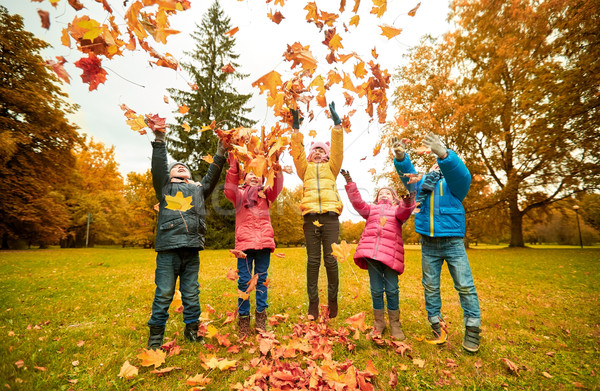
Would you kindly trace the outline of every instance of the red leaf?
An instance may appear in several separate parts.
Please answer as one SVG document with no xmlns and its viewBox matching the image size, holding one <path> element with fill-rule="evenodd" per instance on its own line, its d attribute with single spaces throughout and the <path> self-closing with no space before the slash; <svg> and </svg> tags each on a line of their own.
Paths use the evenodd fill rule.
<svg viewBox="0 0 600 391">
<path fill-rule="evenodd" d="M 80 0 L 68 0 L 68 3 L 77 11 L 81 10 L 84 6 L 78 1 Z"/>
<path fill-rule="evenodd" d="M 225 73 L 232 73 L 236 70 L 235 69 L 230 63 L 221 68 L 221 71 Z"/>
<path fill-rule="evenodd" d="M 76 62 L 75 61 L 75 66 L 80 68 L 84 71 L 81 76 L 83 82 L 89 84 L 89 90 L 91 91 L 97 89 L 98 85 L 106 81 L 106 76 L 107 72 L 101 67 L 101 61 L 94 53 L 89 53 L 88 58 L 82 58 Z"/>
<path fill-rule="evenodd" d="M 41 19 L 41 24 L 43 28 L 48 29 L 49 29 L 50 25 L 49 16 L 49 12 L 42 10 L 38 9 L 38 13 Z"/>
<path fill-rule="evenodd" d="M 159 114 L 150 115 L 152 114 L 146 114 L 145 117 L 147 126 L 151 128 L 154 131 L 164 131 L 166 128 L 166 118 L 162 118 L 157 115 Z"/>
<path fill-rule="evenodd" d="M 69 84 L 70 82 L 70 77 L 69 75 L 64 68 L 63 65 L 66 61 L 63 56 L 56 56 L 57 61 L 51 60 L 46 60 L 46 65 L 50 66 L 52 69 L 60 79 L 64 80 L 65 82 Z"/>
</svg>

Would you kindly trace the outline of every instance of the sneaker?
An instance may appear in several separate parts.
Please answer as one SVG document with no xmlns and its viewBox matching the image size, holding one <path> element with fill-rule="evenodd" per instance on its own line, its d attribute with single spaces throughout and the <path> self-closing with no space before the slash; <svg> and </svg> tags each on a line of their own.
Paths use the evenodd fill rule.
<svg viewBox="0 0 600 391">
<path fill-rule="evenodd" d="M 466 327 L 463 343 L 462 345 L 464 349 L 470 352 L 474 353 L 478 351 L 480 346 L 480 341 L 481 337 L 480 334 L 481 330 L 479 327 Z"/>
</svg>

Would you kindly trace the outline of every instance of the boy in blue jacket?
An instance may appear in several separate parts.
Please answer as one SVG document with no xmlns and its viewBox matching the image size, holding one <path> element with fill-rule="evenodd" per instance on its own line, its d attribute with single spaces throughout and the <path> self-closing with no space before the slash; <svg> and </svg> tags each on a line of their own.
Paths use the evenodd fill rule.
<svg viewBox="0 0 600 391">
<path fill-rule="evenodd" d="M 394 139 L 393 149 L 395 154 L 394 166 L 408 191 L 417 191 L 416 201 L 419 211 L 415 215 L 415 231 L 421 235 L 422 255 L 422 284 L 424 288 L 425 303 L 429 321 L 436 337 L 441 336 L 441 308 L 440 281 L 442 265 L 445 260 L 459 295 L 466 329 L 462 347 L 469 352 L 477 352 L 480 345 L 480 313 L 479 302 L 463 241 L 465 233 L 465 212 L 462 203 L 468 192 L 472 178 L 466 166 L 454 151 L 446 149 L 437 135 L 430 133 L 422 143 L 437 155 L 437 162 L 430 171 L 414 184 L 405 174 L 418 174 L 400 142 Z"/>
<path fill-rule="evenodd" d="M 198 276 L 199 270 L 199 253 L 204 247 L 206 229 L 205 218 L 205 202 L 216 186 L 226 159 L 224 146 L 219 142 L 214 160 L 201 182 L 193 182 L 189 168 L 184 163 L 176 162 L 168 165 L 164 131 L 154 131 L 155 140 L 152 144 L 152 166 L 151 170 L 154 190 L 159 203 L 159 210 L 155 246 L 157 254 L 155 276 L 156 289 L 152 307 L 152 314 L 148 324 L 150 331 L 148 342 L 148 349 L 159 349 L 162 345 L 166 323 L 169 316 L 168 310 L 174 296 L 177 277 L 179 277 L 185 327 L 184 337 L 191 342 L 203 342 L 202 338 L 197 336 L 200 313 Z M 169 205 L 172 196 L 176 199 L 184 198 L 183 207 L 177 208 L 177 204 Z"/>
</svg>

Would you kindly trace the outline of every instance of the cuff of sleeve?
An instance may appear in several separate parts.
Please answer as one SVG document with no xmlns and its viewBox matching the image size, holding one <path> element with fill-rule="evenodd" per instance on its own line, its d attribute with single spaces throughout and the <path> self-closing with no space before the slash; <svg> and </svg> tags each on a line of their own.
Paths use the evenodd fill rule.
<svg viewBox="0 0 600 391">
<path fill-rule="evenodd" d="M 225 157 L 221 155 L 215 154 L 213 158 L 213 163 L 217 164 L 219 167 L 223 167 L 227 159 Z"/>
</svg>

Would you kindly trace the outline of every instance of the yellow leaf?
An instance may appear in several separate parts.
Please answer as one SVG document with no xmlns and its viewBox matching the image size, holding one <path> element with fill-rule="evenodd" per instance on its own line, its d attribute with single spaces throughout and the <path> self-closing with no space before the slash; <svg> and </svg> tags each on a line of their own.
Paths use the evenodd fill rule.
<svg viewBox="0 0 600 391">
<path fill-rule="evenodd" d="M 323 225 L 317 220 L 316 219 L 313 223 L 315 226 L 320 227 Z"/>
<path fill-rule="evenodd" d="M 425 360 L 420 359 L 416 358 L 413 358 L 413 364 L 420 368 L 423 368 L 425 364 Z"/>
<path fill-rule="evenodd" d="M 341 37 L 336 33 L 331 39 L 329 42 L 329 45 L 328 45 L 330 49 L 336 51 L 343 48 L 343 46 L 341 42 Z"/>
<path fill-rule="evenodd" d="M 222 359 L 224 360 L 219 361 L 217 366 L 221 371 L 226 370 L 235 367 L 235 366 L 237 363 L 237 361 L 236 360 L 232 360 Z"/>
<path fill-rule="evenodd" d="M 174 294 L 172 304 L 171 302 L 171 307 L 176 308 L 177 308 L 182 305 L 182 301 L 181 294 L 180 290 L 176 290 Z"/>
<path fill-rule="evenodd" d="M 86 31 L 82 38 L 92 41 L 100 35 L 102 31 L 98 22 L 92 19 L 90 20 L 84 20 L 76 23 L 77 26 L 80 27 Z"/>
<path fill-rule="evenodd" d="M 133 115 L 131 119 L 127 120 L 126 122 L 130 127 L 131 129 L 135 131 L 139 131 L 143 129 L 147 126 L 145 122 L 144 117 L 143 115 Z"/>
<path fill-rule="evenodd" d="M 380 224 L 382 227 L 385 226 L 387 219 L 384 217 L 380 217 Z"/>
<path fill-rule="evenodd" d="M 178 210 L 182 212 L 186 211 L 192 208 L 194 206 L 191 204 L 192 200 L 192 196 L 184 197 L 181 191 L 178 191 L 175 196 L 166 195 L 165 198 L 167 202 L 166 208 L 172 210 Z"/>
<path fill-rule="evenodd" d="M 136 356 L 136 357 L 142 360 L 141 365 L 144 366 L 149 366 L 154 365 L 155 368 L 159 367 L 163 363 L 165 362 L 166 352 L 159 349 L 157 350 L 150 349 L 146 349 L 141 353 Z"/>
<path fill-rule="evenodd" d="M 334 257 L 336 257 L 337 261 L 340 262 L 347 259 L 350 255 L 352 248 L 353 247 L 344 240 L 339 244 L 335 243 L 331 244 L 332 249 L 332 253 Z"/>
<path fill-rule="evenodd" d="M 382 33 L 380 34 L 390 39 L 398 35 L 402 32 L 402 29 L 399 29 L 391 26 L 385 25 L 378 26 L 382 29 Z"/>
<path fill-rule="evenodd" d="M 358 25 L 360 20 L 360 16 L 358 15 L 354 15 L 350 20 L 349 25 L 359 26 Z"/>
<path fill-rule="evenodd" d="M 127 379 L 131 379 L 137 376 L 138 374 L 138 368 L 130 364 L 127 360 L 122 366 L 118 376 L 119 377 Z"/>
<path fill-rule="evenodd" d="M 308 134 L 311 137 L 315 137 L 317 134 L 316 130 L 310 130 Z"/>
<path fill-rule="evenodd" d="M 367 71 L 365 69 L 365 65 L 364 61 L 361 61 L 355 65 L 354 70 L 354 75 L 358 78 L 362 78 L 367 75 Z"/>
<path fill-rule="evenodd" d="M 205 155 L 207 156 L 203 156 L 202 159 L 203 160 L 210 164 L 214 161 L 212 156 L 210 155 Z"/>
<path fill-rule="evenodd" d="M 68 31 L 65 27 L 64 29 L 63 27 L 61 37 L 61 42 L 64 46 L 71 47 L 70 43 L 70 39 Z"/>
<path fill-rule="evenodd" d="M 206 338 L 213 338 L 217 333 L 218 335 L 218 331 L 216 327 L 212 325 L 208 325 L 207 327 L 207 331 L 205 335 Z"/>
<path fill-rule="evenodd" d="M 185 121 L 182 125 L 182 127 L 185 131 L 189 133 L 191 130 L 191 129 L 188 123 L 186 122 Z"/>
<path fill-rule="evenodd" d="M 447 340 L 447 334 L 443 327 L 442 328 L 439 337 L 439 338 L 432 340 L 425 340 L 426 343 L 431 344 L 437 345 L 444 344 Z"/>
<path fill-rule="evenodd" d="M 186 384 L 192 386 L 203 386 L 208 384 L 213 380 L 211 379 L 206 377 L 202 374 L 197 374 L 193 377 L 190 377 L 186 380 Z"/>
</svg>

